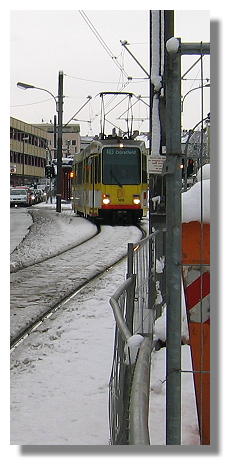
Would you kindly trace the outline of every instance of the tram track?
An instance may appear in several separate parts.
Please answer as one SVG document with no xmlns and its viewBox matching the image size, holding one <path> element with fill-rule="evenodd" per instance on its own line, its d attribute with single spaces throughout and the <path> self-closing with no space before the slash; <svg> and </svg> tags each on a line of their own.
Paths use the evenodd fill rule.
<svg viewBox="0 0 235 470">
<path fill-rule="evenodd" d="M 29 267 L 33 267 L 34 266 L 39 265 L 44 262 L 60 256 L 68 252 L 73 249 L 78 247 L 84 244 L 88 241 L 94 238 L 98 235 L 99 235 L 101 229 L 99 224 L 94 224 L 97 228 L 97 232 L 86 239 L 77 243 L 73 244 L 68 247 L 57 252 L 53 254 L 47 255 L 38 260 L 25 263 L 21 262 L 21 264 L 14 265 L 14 263 L 13 262 L 10 266 L 10 273 L 16 273 L 25 269 Z"/>
<path fill-rule="evenodd" d="M 121 256 L 113 262 L 105 264 L 99 272 L 92 275 L 88 278 L 79 283 L 75 288 L 71 289 L 59 298 L 57 302 L 53 302 L 46 310 L 41 313 L 37 314 L 35 318 L 27 324 L 24 328 L 20 328 L 20 332 L 19 330 L 18 333 L 11 335 L 10 347 L 12 351 L 27 337 L 47 319 L 51 316 L 56 313 L 56 311 L 62 307 L 81 291 L 85 289 L 89 284 L 97 279 L 97 280 L 106 272 L 111 269 L 126 258 L 127 254 L 127 253 Z M 140 226 L 136 227 L 141 231 L 143 239 L 146 235 L 145 230 Z M 68 249 L 64 251 L 68 252 L 74 249 L 72 248 Z M 41 291 L 41 295 L 44 296 L 46 292 Z M 90 238 L 89 241 L 93 238 L 99 234 L 97 234 Z M 37 263 L 33 266 L 37 268 Z M 83 241 L 82 245 L 86 244 Z M 77 246 L 81 246 L 81 242 L 80 244 Z"/>
<path fill-rule="evenodd" d="M 38 327 L 47 319 L 51 317 L 58 310 L 80 292 L 84 290 L 90 284 L 101 277 L 105 272 L 107 272 L 115 266 L 117 265 L 125 259 L 127 255 L 125 255 L 110 266 L 105 267 L 103 271 L 96 275 L 95 275 L 73 291 L 71 292 L 46 312 L 11 341 L 10 344 L 10 351 L 14 350 L 16 347 Z"/>
</svg>

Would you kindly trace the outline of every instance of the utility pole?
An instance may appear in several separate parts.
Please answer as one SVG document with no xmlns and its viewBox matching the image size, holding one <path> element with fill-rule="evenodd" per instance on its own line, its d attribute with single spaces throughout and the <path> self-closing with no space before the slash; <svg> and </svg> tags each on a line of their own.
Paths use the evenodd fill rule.
<svg viewBox="0 0 235 470">
<path fill-rule="evenodd" d="M 56 115 L 54 115 L 53 133 L 53 149 L 54 147 L 53 154 L 55 160 L 57 158 L 56 151 L 57 145 L 56 132 L 57 134 L 56 126 L 57 124 L 56 119 Z"/>
<path fill-rule="evenodd" d="M 61 207 L 62 185 L 62 132 L 63 122 L 62 124 L 63 116 L 63 72 L 59 70 L 58 85 L 58 100 L 57 104 L 58 122 L 58 127 L 57 150 L 57 169 L 56 192 L 56 211 L 60 213 L 61 211 Z"/>
<path fill-rule="evenodd" d="M 180 164 L 181 162 L 181 64 L 180 41 L 175 38 L 175 42 L 179 44 L 176 51 L 169 50 L 167 53 L 166 76 L 166 302 L 167 306 L 166 345 L 166 445 L 181 445 L 181 259 L 182 255 L 181 244 L 181 194 L 182 180 Z"/>
</svg>

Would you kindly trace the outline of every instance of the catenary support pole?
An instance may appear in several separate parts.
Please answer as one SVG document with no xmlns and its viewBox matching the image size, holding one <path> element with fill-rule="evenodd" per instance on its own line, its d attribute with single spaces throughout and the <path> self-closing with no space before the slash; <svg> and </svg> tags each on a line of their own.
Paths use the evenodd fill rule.
<svg viewBox="0 0 235 470">
<path fill-rule="evenodd" d="M 181 445 L 181 184 L 182 186 L 180 165 L 181 145 L 181 58 L 179 49 L 178 52 L 171 52 L 167 53 L 166 77 L 166 230 L 166 277 L 167 325 L 166 356 L 166 445 Z"/>
<path fill-rule="evenodd" d="M 62 185 L 62 133 L 63 105 L 63 72 L 59 70 L 58 87 L 58 101 L 57 105 L 58 109 L 57 108 L 58 118 L 58 123 L 57 146 L 57 172 L 56 201 L 56 210 L 57 212 L 61 212 L 61 207 Z"/>
</svg>

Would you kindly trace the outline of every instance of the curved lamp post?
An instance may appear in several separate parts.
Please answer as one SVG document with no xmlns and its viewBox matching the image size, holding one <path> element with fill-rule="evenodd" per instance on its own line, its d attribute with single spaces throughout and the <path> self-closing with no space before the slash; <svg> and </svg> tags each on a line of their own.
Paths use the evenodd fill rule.
<svg viewBox="0 0 235 470">
<path fill-rule="evenodd" d="M 56 104 L 56 110 L 58 114 L 57 142 L 57 167 L 56 190 L 56 211 L 61 213 L 61 206 L 62 184 L 62 127 L 63 105 L 63 72 L 59 70 L 58 85 L 58 97 L 56 98 L 49 90 L 29 84 L 24 83 L 22 82 L 18 82 L 17 85 L 19 88 L 26 89 L 37 89 L 48 93 L 54 100 Z"/>
<path fill-rule="evenodd" d="M 183 107 L 184 101 L 187 95 L 193 91 L 199 89 L 205 88 L 206 87 L 210 87 L 210 84 L 204 84 L 206 85 L 196 87 L 188 91 L 183 97 L 181 103 L 181 112 L 183 112 Z"/>
</svg>

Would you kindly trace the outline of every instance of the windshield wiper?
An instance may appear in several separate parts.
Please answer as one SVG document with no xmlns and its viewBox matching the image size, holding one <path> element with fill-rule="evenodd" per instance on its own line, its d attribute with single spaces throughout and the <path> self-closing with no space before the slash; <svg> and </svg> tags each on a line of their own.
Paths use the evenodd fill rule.
<svg viewBox="0 0 235 470">
<path fill-rule="evenodd" d="M 115 175 L 113 173 L 112 168 L 110 171 L 111 178 L 112 176 L 113 178 L 117 183 L 119 187 L 123 187 L 123 186 L 119 181 Z"/>
</svg>

